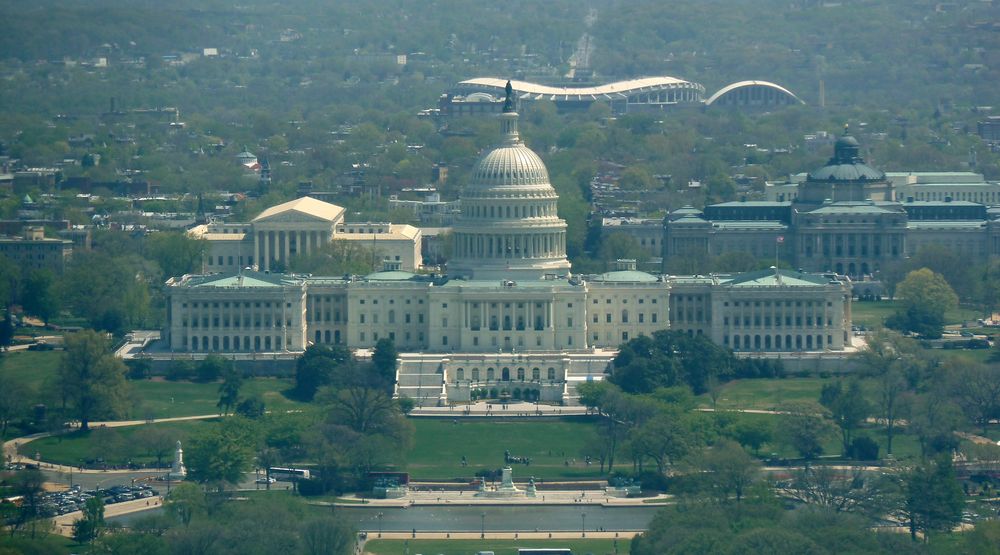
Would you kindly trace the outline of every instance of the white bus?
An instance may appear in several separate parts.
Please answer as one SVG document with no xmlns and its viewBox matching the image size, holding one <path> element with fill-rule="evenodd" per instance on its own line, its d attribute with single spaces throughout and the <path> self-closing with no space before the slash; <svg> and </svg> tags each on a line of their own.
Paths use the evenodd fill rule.
<svg viewBox="0 0 1000 555">
<path fill-rule="evenodd" d="M 310 478 L 310 471 L 307 469 L 300 469 L 284 467 L 271 467 L 268 472 L 270 477 L 279 481 L 296 481 Z"/>
</svg>

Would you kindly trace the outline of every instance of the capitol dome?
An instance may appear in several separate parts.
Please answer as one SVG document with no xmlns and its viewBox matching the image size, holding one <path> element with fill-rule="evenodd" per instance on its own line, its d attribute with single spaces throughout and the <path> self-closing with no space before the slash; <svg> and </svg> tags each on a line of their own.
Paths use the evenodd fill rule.
<svg viewBox="0 0 1000 555">
<path fill-rule="evenodd" d="M 503 139 L 501 144 L 489 151 L 477 162 L 461 195 L 462 206 L 461 213 L 453 227 L 454 251 L 447 272 L 452 275 L 475 279 L 538 279 L 547 274 L 567 275 L 571 267 L 566 257 L 566 223 L 557 214 L 558 196 L 551 184 L 545 165 L 538 155 L 522 143 L 517 128 L 518 116 L 509 97 L 504 112 L 499 117 Z"/>
</svg>

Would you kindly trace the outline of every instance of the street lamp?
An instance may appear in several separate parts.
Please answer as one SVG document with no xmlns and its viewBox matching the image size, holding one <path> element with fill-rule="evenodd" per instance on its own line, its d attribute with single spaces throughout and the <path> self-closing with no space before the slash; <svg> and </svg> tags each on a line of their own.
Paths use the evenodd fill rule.
<svg viewBox="0 0 1000 555">
<path fill-rule="evenodd" d="M 481 539 L 485 539 L 485 521 L 486 513 L 482 511 L 481 516 Z"/>
<path fill-rule="evenodd" d="M 585 513 L 581 513 L 581 535 L 582 537 L 586 537 L 585 530 L 585 521 L 586 515 Z"/>
<path fill-rule="evenodd" d="M 382 536 L 382 520 L 384 516 L 384 512 L 379 512 L 375 515 L 378 521 L 378 537 L 381 538 Z"/>
</svg>

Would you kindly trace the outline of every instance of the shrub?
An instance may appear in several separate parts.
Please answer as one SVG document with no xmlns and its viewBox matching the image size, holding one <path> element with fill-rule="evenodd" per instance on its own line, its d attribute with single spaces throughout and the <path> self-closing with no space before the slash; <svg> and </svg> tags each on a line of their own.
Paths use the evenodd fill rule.
<svg viewBox="0 0 1000 555">
<path fill-rule="evenodd" d="M 854 438 L 850 446 L 848 454 L 853 460 L 870 461 L 877 460 L 879 455 L 879 444 L 871 438 L 864 436 Z"/>
</svg>

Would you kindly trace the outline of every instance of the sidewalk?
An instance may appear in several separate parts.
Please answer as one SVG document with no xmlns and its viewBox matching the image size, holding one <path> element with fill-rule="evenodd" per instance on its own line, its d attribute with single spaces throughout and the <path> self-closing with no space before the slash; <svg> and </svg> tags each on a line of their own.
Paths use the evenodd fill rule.
<svg viewBox="0 0 1000 555">
<path fill-rule="evenodd" d="M 393 499 L 364 499 L 364 504 L 348 503 L 314 502 L 315 505 L 354 507 L 362 506 L 375 507 L 449 506 L 524 506 L 569 505 L 619 507 L 656 505 L 671 500 L 672 496 L 663 494 L 652 497 L 618 497 L 607 495 L 604 491 L 596 490 L 583 491 L 575 490 L 539 490 L 534 497 L 520 496 L 507 498 L 495 497 L 477 497 L 474 490 L 436 492 L 432 491 L 408 492 L 405 497 Z M 518 484 L 518 488 L 525 489 L 525 484 Z"/>
</svg>

